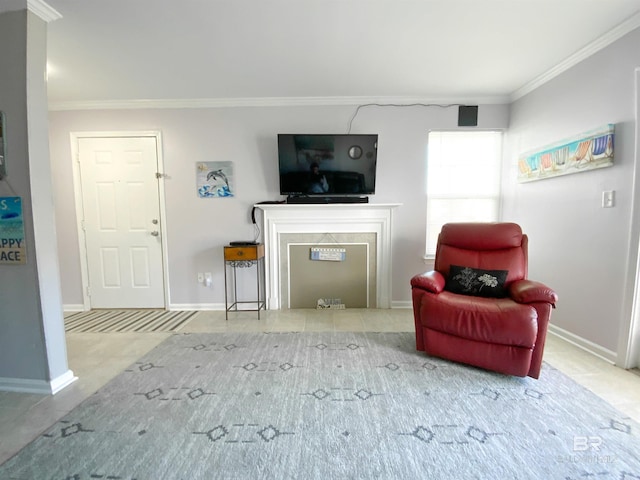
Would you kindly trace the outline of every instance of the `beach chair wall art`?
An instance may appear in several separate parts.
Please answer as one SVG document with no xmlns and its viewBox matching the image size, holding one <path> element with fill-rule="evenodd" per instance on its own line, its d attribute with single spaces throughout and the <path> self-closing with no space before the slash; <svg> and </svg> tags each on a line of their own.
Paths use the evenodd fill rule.
<svg viewBox="0 0 640 480">
<path fill-rule="evenodd" d="M 521 154 L 518 159 L 518 182 L 527 182 L 587 171 L 612 166 L 614 158 L 614 124 L 609 124 L 605 126 L 541 148 Z"/>
</svg>

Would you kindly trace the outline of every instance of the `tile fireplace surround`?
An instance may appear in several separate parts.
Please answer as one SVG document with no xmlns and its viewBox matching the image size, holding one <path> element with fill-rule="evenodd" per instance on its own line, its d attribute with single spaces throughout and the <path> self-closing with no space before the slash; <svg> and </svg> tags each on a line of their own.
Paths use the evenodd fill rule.
<svg viewBox="0 0 640 480">
<path fill-rule="evenodd" d="M 256 207 L 262 211 L 262 225 L 265 248 L 265 281 L 267 304 L 267 309 L 276 310 L 285 307 L 282 296 L 282 266 L 289 260 L 281 257 L 287 253 L 286 243 L 291 234 L 318 234 L 322 235 L 345 234 L 374 234 L 376 240 L 372 249 L 376 256 L 375 263 L 376 307 L 381 308 L 390 308 L 391 296 L 392 212 L 401 204 L 348 204 L 257 204 Z"/>
</svg>

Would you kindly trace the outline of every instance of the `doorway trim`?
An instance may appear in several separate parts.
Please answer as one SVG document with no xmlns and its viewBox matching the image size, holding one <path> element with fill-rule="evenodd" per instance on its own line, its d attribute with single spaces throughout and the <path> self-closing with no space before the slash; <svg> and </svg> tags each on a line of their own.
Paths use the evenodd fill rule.
<svg viewBox="0 0 640 480">
<path fill-rule="evenodd" d="M 85 138 L 149 137 L 155 139 L 157 156 L 157 171 L 160 176 L 159 180 L 163 180 L 165 176 L 162 146 L 162 136 L 160 131 L 89 131 L 85 132 L 71 132 L 70 136 L 74 191 L 77 233 L 82 284 L 83 308 L 86 311 L 91 309 L 91 300 L 88 294 L 89 282 L 87 253 L 85 234 L 82 217 L 83 205 L 79 157 L 79 140 Z M 160 215 L 160 229 L 162 237 L 161 248 L 163 278 L 164 276 L 164 308 L 168 310 L 169 302 L 169 290 L 168 265 L 165 196 L 164 181 L 158 181 L 158 188 Z"/>
<path fill-rule="evenodd" d="M 637 214 L 640 210 L 640 196 L 637 192 L 640 187 L 640 136 L 640 66 L 634 69 L 634 88 L 635 92 L 634 99 L 634 123 L 635 135 L 633 173 L 631 196 L 631 209 L 629 251 L 627 275 L 627 287 L 625 291 L 623 307 L 623 319 L 620 330 L 616 365 L 626 369 L 640 366 L 640 222 L 637 218 Z"/>
</svg>

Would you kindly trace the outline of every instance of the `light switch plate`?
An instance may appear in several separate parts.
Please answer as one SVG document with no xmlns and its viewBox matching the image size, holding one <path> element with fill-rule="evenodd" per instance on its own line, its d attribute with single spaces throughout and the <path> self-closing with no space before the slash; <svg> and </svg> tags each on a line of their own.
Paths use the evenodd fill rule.
<svg viewBox="0 0 640 480">
<path fill-rule="evenodd" d="M 615 191 L 611 190 L 612 191 L 603 191 L 602 194 L 602 207 L 605 208 L 609 208 L 614 207 L 615 201 Z"/>
</svg>

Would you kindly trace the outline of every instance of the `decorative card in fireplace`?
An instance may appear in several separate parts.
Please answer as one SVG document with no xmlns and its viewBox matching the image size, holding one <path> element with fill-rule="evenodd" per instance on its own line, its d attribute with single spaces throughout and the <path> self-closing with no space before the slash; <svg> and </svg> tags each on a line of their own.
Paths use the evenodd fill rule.
<svg viewBox="0 0 640 480">
<path fill-rule="evenodd" d="M 316 261 L 346 261 L 346 248 L 328 248 L 312 247 L 310 250 L 310 259 Z"/>
</svg>

